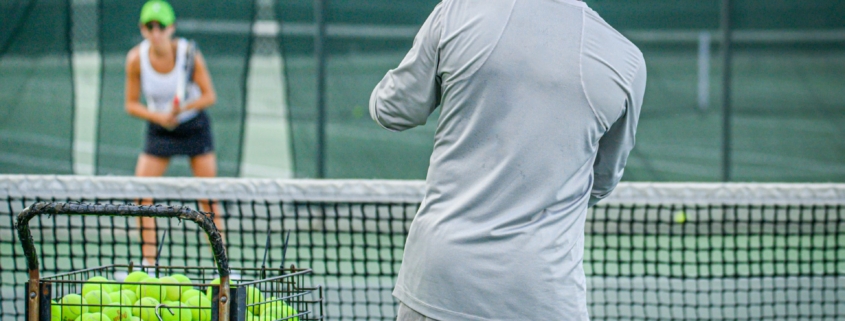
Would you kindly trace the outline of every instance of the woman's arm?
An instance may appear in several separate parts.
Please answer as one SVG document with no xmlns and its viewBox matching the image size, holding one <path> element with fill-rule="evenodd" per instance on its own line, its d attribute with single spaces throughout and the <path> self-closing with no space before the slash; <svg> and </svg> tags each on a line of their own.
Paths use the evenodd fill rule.
<svg viewBox="0 0 845 321">
<path fill-rule="evenodd" d="M 175 113 L 156 113 L 149 110 L 140 101 L 140 93 L 141 89 L 140 80 L 140 59 L 139 48 L 135 47 L 127 54 L 125 70 L 126 74 L 125 85 L 125 109 L 128 114 L 135 117 L 158 124 L 164 127 L 170 128 L 178 125 L 178 121 Z"/>
<path fill-rule="evenodd" d="M 197 99 L 185 105 L 181 105 L 181 111 L 192 110 L 202 110 L 213 105 L 216 101 L 216 94 L 212 82 L 210 74 L 208 71 L 207 66 L 201 53 L 197 52 L 195 58 L 195 64 L 193 76 L 193 80 L 199 87 L 201 91 L 201 96 Z"/>
</svg>

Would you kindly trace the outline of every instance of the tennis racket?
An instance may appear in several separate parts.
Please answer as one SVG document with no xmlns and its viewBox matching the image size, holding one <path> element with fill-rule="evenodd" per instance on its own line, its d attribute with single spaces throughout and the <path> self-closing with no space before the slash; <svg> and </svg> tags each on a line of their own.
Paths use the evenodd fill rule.
<svg viewBox="0 0 845 321">
<path fill-rule="evenodd" d="M 177 82 L 176 94 L 174 98 L 173 108 L 180 109 L 181 103 L 184 102 L 187 95 L 188 85 L 191 81 L 195 66 L 196 45 L 194 41 L 189 41 L 186 53 L 186 57 L 183 73 L 178 79 Z"/>
</svg>

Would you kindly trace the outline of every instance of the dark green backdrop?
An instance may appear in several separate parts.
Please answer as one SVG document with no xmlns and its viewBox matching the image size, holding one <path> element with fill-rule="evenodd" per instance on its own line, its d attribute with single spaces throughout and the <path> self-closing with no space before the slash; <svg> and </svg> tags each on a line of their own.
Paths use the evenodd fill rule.
<svg viewBox="0 0 845 321">
<path fill-rule="evenodd" d="M 732 176 L 735 181 L 845 181 L 845 131 L 841 128 L 845 115 L 845 2 L 841 1 L 735 0 L 733 19 L 738 39 L 733 53 Z M 721 69 L 719 41 L 710 45 L 708 108 L 698 108 L 699 60 L 696 33 L 707 30 L 717 40 L 721 1 L 679 0 L 588 0 L 587 4 L 641 47 L 648 63 L 649 81 L 636 145 L 624 179 L 643 181 L 719 181 L 722 173 Z M 414 32 L 437 2 L 430 0 L 325 0 L 327 66 L 326 89 L 326 173 L 328 178 L 379 178 L 424 179 L 437 115 L 426 126 L 401 133 L 383 131 L 368 118 L 367 107 L 370 92 L 387 70 L 396 66 L 410 46 Z M 0 139 L 0 173 L 72 173 L 73 93 L 70 35 L 70 0 L 12 0 L 0 2 Z M 211 111 L 222 176 L 238 176 L 243 133 L 245 82 L 251 43 L 249 28 L 255 14 L 253 1 L 239 0 L 190 1 L 173 1 L 179 18 L 178 35 L 198 40 L 209 63 L 220 101 Z M 126 52 L 141 40 L 136 21 L 142 1 L 99 0 L 99 47 L 103 64 L 96 165 L 97 174 L 131 174 L 143 139 L 144 124 L 123 112 L 123 66 Z M 284 56 L 287 99 L 296 177 L 316 177 L 316 91 L 313 0 L 276 1 L 274 14 L 283 27 L 278 39 Z M 189 175 L 185 162 L 178 162 L 169 175 Z M 807 41 L 813 37 L 830 41 Z M 784 35 L 795 39 L 782 42 Z"/>
</svg>

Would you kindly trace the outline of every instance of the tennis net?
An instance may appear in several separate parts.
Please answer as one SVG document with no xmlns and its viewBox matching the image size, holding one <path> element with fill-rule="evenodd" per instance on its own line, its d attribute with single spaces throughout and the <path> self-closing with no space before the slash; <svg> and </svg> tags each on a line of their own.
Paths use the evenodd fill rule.
<svg viewBox="0 0 845 321">
<path fill-rule="evenodd" d="M 589 312 L 593 320 L 686 320 L 705 319 L 758 320 L 835 320 L 845 318 L 845 186 L 841 184 L 750 184 L 621 183 L 611 198 L 594 207 L 587 217 L 584 267 L 587 275 Z M 291 265 L 314 269 L 310 282 L 325 285 L 326 315 L 329 320 L 395 320 L 397 302 L 390 294 L 401 263 L 406 234 L 423 194 L 422 181 L 215 179 L 0 175 L 0 320 L 21 320 L 24 310 L 23 286 L 27 276 L 22 250 L 13 229 L 13 216 L 37 200 L 112 203 L 137 203 L 139 198 L 153 198 L 155 203 L 198 207 L 205 199 L 218 202 L 232 267 L 261 267 L 269 234 L 268 266 Z M 135 219 L 116 217 L 43 217 L 33 219 L 30 224 L 44 275 L 78 270 L 82 268 L 141 261 L 140 240 Z M 169 231 L 162 252 L 162 265 L 209 266 L 212 260 L 205 238 L 194 225 L 158 218 L 156 229 Z M 287 252 L 282 252 L 286 229 L 292 231 Z"/>
</svg>

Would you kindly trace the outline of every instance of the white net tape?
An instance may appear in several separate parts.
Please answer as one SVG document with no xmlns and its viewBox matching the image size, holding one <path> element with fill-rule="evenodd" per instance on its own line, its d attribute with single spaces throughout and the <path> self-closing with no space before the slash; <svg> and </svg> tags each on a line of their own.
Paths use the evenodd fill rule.
<svg viewBox="0 0 845 321">
<path fill-rule="evenodd" d="M 0 194 L 7 197 L 52 198 L 130 198 L 192 199 L 288 201 L 383 202 L 421 202 L 426 184 L 422 181 L 384 180 L 307 180 L 220 178 L 148 178 L 107 176 L 101 177 L 79 176 L 31 175 L 0 175 Z M 845 203 L 845 184 L 741 183 L 628 183 L 622 182 L 602 204 L 723 204 L 727 205 L 790 204 L 827 205 Z"/>
</svg>

